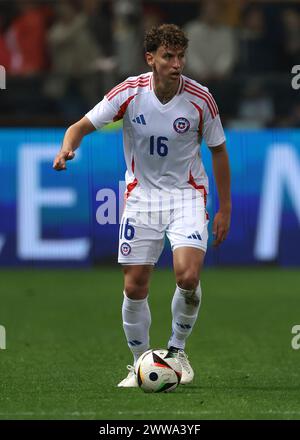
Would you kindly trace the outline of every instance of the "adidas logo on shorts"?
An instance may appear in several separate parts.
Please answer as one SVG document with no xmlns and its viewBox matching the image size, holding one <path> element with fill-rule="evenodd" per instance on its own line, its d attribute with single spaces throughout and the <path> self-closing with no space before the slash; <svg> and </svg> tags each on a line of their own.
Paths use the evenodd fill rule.
<svg viewBox="0 0 300 440">
<path fill-rule="evenodd" d="M 202 240 L 200 233 L 197 231 L 195 231 L 195 232 L 188 236 L 187 238 L 191 239 L 195 239 Z"/>
</svg>

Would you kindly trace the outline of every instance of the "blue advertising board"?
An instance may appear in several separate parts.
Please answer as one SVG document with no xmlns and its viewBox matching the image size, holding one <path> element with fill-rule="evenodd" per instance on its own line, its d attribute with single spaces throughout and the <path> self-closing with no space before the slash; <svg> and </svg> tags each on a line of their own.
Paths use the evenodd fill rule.
<svg viewBox="0 0 300 440">
<path fill-rule="evenodd" d="M 60 147 L 64 129 L 0 129 L 0 266 L 53 265 L 87 266 L 96 263 L 117 262 L 119 219 L 123 209 L 124 180 L 125 166 L 123 156 L 121 128 L 94 133 L 85 138 L 72 163 L 68 163 L 68 171 L 58 173 L 52 169 L 53 158 Z M 243 265 L 267 263 L 297 266 L 300 261 L 300 130 L 266 130 L 262 131 L 227 131 L 226 135 L 232 175 L 232 200 L 233 208 L 231 230 L 226 242 L 217 250 L 212 248 L 210 239 L 206 262 L 210 264 Z M 211 154 L 206 146 L 202 144 L 201 151 L 210 182 L 208 205 L 212 229 L 212 220 L 217 208 L 217 192 L 212 176 Z M 168 244 L 160 260 L 161 265 L 171 264 L 171 252 Z"/>
</svg>

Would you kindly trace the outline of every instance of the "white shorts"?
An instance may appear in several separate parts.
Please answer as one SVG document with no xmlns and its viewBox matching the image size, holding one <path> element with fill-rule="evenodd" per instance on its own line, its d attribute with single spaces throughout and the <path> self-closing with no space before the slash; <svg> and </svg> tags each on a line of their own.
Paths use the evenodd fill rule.
<svg viewBox="0 0 300 440">
<path fill-rule="evenodd" d="M 203 197 L 197 197 L 197 198 L 186 202 L 181 206 L 170 209 L 151 212 L 139 212 L 130 210 L 126 205 L 124 210 L 120 225 L 119 234 L 119 243 L 118 262 L 122 264 L 136 265 L 152 265 L 156 264 L 163 250 L 166 233 L 171 245 L 172 251 L 179 247 L 187 246 L 200 249 L 205 252 L 207 248 L 208 234 L 208 218 Z"/>
</svg>

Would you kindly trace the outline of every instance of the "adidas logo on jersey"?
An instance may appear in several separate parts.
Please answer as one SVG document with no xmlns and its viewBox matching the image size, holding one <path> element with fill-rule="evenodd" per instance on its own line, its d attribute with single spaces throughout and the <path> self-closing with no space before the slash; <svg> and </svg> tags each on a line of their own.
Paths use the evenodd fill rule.
<svg viewBox="0 0 300 440">
<path fill-rule="evenodd" d="M 138 116 L 132 120 L 132 122 L 144 125 L 146 125 L 146 122 L 143 114 L 142 114 Z"/>
<path fill-rule="evenodd" d="M 195 231 L 195 232 L 187 237 L 187 238 L 191 239 L 195 239 L 202 240 L 200 233 L 197 231 Z"/>
</svg>

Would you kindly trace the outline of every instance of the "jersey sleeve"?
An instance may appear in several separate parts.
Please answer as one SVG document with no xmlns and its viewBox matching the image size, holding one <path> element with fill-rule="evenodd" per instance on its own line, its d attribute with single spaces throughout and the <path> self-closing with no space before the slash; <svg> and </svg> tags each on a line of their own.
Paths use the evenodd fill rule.
<svg viewBox="0 0 300 440">
<path fill-rule="evenodd" d="M 88 112 L 85 116 L 89 119 L 96 129 L 100 129 L 107 124 L 116 120 L 116 117 L 118 113 L 118 109 L 116 107 L 116 102 L 113 103 L 108 100 L 106 96 L 105 96 L 102 101 L 95 105 L 95 107 Z"/>
<path fill-rule="evenodd" d="M 206 100 L 204 107 L 203 118 L 203 137 L 208 147 L 214 147 L 219 145 L 226 141 L 226 139 L 220 117 L 218 109 L 214 99 L 210 93 L 210 98 Z"/>
<path fill-rule="evenodd" d="M 149 75 L 139 75 L 141 76 L 127 78 L 124 82 L 117 85 L 105 95 L 102 101 L 100 102 L 91 110 L 85 115 L 97 130 L 101 128 L 108 123 L 117 121 L 123 118 L 131 101 L 135 98 L 141 88 L 148 87 L 150 79 Z"/>
</svg>

